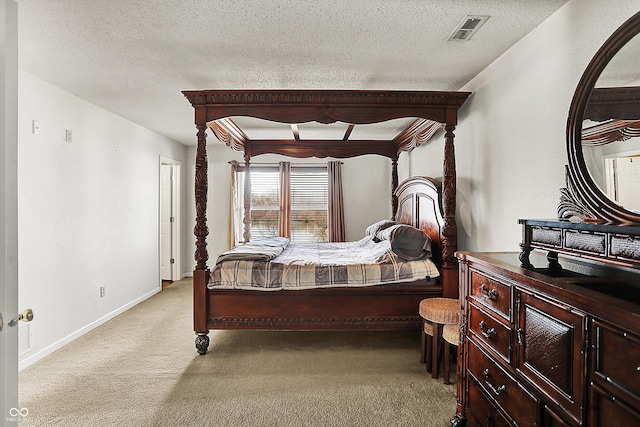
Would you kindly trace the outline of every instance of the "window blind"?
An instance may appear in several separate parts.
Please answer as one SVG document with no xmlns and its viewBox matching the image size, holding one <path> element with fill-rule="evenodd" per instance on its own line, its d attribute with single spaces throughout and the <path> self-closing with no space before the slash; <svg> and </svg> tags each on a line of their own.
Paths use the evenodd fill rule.
<svg viewBox="0 0 640 427">
<path fill-rule="evenodd" d="M 257 167 L 251 169 L 251 225 L 250 229 L 252 237 L 277 236 L 278 230 L 280 194 L 279 171 L 277 167 Z M 244 172 L 242 172 L 240 181 L 239 194 L 244 194 Z M 240 198 L 240 208 L 241 213 L 240 218 L 244 218 L 244 208 L 243 195 Z M 239 225 L 242 227 L 242 220 Z"/>
<path fill-rule="evenodd" d="M 328 242 L 328 179 L 327 168 L 323 166 L 292 166 L 290 179 L 291 199 L 291 240 L 297 242 Z M 280 185 L 279 168 L 275 166 L 251 166 L 251 237 L 270 236 L 277 236 L 280 211 Z M 236 236 L 242 236 L 242 219 L 244 215 L 244 204 L 243 200 L 245 169 L 239 168 L 237 182 L 238 205 L 236 220 Z"/>
<path fill-rule="evenodd" d="M 327 167 L 291 167 L 291 232 L 293 241 L 304 242 L 326 242 L 328 238 L 327 232 L 328 186 Z"/>
</svg>

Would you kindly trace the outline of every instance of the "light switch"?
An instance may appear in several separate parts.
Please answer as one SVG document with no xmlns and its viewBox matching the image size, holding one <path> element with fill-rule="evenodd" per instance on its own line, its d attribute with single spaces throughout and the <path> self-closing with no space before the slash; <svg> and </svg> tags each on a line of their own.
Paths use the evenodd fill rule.
<svg viewBox="0 0 640 427">
<path fill-rule="evenodd" d="M 35 120 L 32 120 L 32 133 L 35 135 L 39 134 L 40 126 L 39 121 Z"/>
<path fill-rule="evenodd" d="M 72 131 L 68 129 L 66 129 L 65 132 L 65 141 L 68 142 L 72 142 Z"/>
</svg>

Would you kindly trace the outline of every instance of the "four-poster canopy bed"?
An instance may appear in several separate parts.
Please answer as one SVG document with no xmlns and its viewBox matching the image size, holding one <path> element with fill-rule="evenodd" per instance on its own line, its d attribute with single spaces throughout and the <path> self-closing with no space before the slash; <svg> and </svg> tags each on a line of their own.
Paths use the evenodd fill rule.
<svg viewBox="0 0 640 427">
<path fill-rule="evenodd" d="M 458 293 L 457 268 L 455 257 L 457 231 L 455 219 L 456 176 L 453 132 L 457 123 L 457 111 L 471 93 L 465 92 L 279 90 L 199 90 L 182 92 L 195 109 L 197 137 L 195 187 L 196 221 L 194 232 L 196 239 L 194 281 L 194 327 L 198 352 L 205 354 L 209 344 L 208 332 L 212 329 L 368 330 L 419 329 L 418 302 L 428 296 L 456 297 Z M 208 183 L 206 133 L 208 128 L 222 141 L 233 148 L 244 152 L 245 165 L 249 167 L 252 156 L 269 153 L 295 157 L 324 157 L 345 158 L 368 154 L 376 154 L 390 158 L 392 163 L 392 219 L 399 224 L 408 224 L 426 233 L 431 239 L 433 258 L 440 272 L 437 278 L 425 277 L 416 281 L 360 287 L 338 287 L 270 292 L 238 289 L 212 289 L 206 240 L 209 233 L 206 217 Z M 443 179 L 410 178 L 399 186 L 397 164 L 400 151 L 408 151 L 435 133 L 439 129 L 445 129 Z M 233 121 L 232 117 L 250 117 L 291 125 L 295 138 L 274 140 L 251 139 Z M 412 118 L 409 125 L 392 139 L 348 140 L 354 126 L 388 121 L 402 118 Z M 349 125 L 343 140 L 301 140 L 297 131 L 297 124 L 313 121 L 325 124 L 343 122 Z M 249 241 L 249 218 L 244 218 L 245 241 Z M 245 190 L 245 212 L 250 212 L 250 198 Z"/>
</svg>

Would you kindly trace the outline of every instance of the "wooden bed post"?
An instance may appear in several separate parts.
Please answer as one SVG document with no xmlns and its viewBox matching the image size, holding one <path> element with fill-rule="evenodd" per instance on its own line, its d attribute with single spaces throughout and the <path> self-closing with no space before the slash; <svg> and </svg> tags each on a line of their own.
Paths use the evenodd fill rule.
<svg viewBox="0 0 640 427">
<path fill-rule="evenodd" d="M 244 158 L 245 162 L 244 187 L 244 195 L 243 199 L 244 207 L 244 212 L 243 223 L 244 227 L 243 238 L 245 242 L 249 242 L 251 237 L 250 229 L 251 219 L 251 182 L 250 159 L 250 154 L 248 151 L 248 147 L 245 146 L 245 154 Z"/>
<path fill-rule="evenodd" d="M 396 193 L 398 186 L 398 161 L 399 153 L 396 153 L 392 159 L 392 168 L 391 197 L 392 215 L 391 219 L 395 221 L 397 213 L 398 207 L 398 199 Z"/>
<path fill-rule="evenodd" d="M 206 239 L 209 233 L 206 216 L 208 185 L 208 165 L 206 141 L 206 124 L 197 124 L 198 134 L 195 174 L 195 188 L 196 222 L 193 233 L 196 237 L 196 246 L 195 255 L 196 267 L 193 274 L 194 330 L 196 334 L 195 345 L 199 354 L 206 354 L 209 344 L 207 319 L 208 305 L 207 285 L 209 278 L 209 271 L 207 266 L 208 256 Z"/>
<path fill-rule="evenodd" d="M 457 229 L 455 220 L 456 204 L 456 171 L 454 141 L 454 132 L 457 121 L 457 110 L 448 109 L 446 116 L 443 172 L 442 191 L 443 196 L 444 219 L 442 252 L 443 270 L 442 274 L 443 284 L 443 297 L 458 298 L 458 272 L 455 254 L 457 247 Z"/>
</svg>

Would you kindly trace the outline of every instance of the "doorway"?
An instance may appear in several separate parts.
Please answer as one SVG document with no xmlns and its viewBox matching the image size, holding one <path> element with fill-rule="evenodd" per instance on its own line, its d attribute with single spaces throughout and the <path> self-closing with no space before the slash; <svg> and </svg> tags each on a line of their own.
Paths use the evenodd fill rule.
<svg viewBox="0 0 640 427">
<path fill-rule="evenodd" d="M 621 153 L 616 155 L 616 157 L 609 157 L 605 158 L 605 170 L 606 192 L 610 199 L 615 201 L 626 209 L 635 212 L 640 212 L 640 153 L 636 152 L 632 153 Z"/>
<path fill-rule="evenodd" d="M 160 194 L 159 244 L 160 276 L 162 283 L 168 283 L 180 279 L 180 225 L 181 221 L 180 214 L 180 176 L 181 166 L 180 162 L 174 160 L 160 157 L 160 183 L 159 196 Z"/>
</svg>

